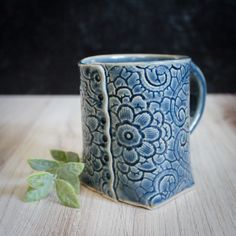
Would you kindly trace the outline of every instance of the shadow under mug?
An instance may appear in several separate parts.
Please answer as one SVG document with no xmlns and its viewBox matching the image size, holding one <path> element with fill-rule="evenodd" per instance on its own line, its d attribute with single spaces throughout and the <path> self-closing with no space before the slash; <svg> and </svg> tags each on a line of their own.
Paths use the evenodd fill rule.
<svg viewBox="0 0 236 236">
<path fill-rule="evenodd" d="M 81 177 L 82 182 L 89 187 L 115 200 L 151 209 L 159 205 L 177 194 L 190 187 L 194 184 L 190 162 L 189 137 L 199 121 L 204 109 L 206 93 L 206 84 L 204 76 L 198 67 L 187 56 L 148 54 L 119 54 L 117 55 L 104 55 L 85 58 L 79 63 L 81 78 L 83 146 L 83 159 L 85 163 L 85 169 Z M 190 108 L 190 78 L 197 85 L 194 92 L 196 99 L 196 105 Z"/>
</svg>

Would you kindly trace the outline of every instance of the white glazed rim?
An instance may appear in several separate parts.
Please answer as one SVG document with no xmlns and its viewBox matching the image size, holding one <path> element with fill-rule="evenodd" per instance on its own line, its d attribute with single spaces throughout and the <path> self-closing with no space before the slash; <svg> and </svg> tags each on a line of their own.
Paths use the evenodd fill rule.
<svg viewBox="0 0 236 236">
<path fill-rule="evenodd" d="M 79 62 L 79 65 L 102 65 L 104 64 L 113 65 L 142 64 L 158 63 L 169 62 L 174 62 L 191 61 L 190 57 L 183 55 L 162 54 L 144 54 L 140 53 L 142 54 L 111 54 L 99 55 L 87 57 L 83 59 Z M 121 60 L 123 59 L 126 61 L 118 61 Z"/>
</svg>

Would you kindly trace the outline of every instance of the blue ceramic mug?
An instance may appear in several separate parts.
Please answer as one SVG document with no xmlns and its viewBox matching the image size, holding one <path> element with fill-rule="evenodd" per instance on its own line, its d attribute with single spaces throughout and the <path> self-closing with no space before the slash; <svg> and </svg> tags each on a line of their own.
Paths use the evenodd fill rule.
<svg viewBox="0 0 236 236">
<path fill-rule="evenodd" d="M 190 187 L 194 184 L 190 162 L 189 137 L 199 121 L 204 109 L 206 93 L 206 85 L 204 77 L 201 71 L 188 56 L 144 54 L 124 54 L 122 55 L 106 55 L 89 57 L 80 61 L 82 106 L 83 152 L 83 157 L 85 164 L 85 169 L 82 176 L 82 182 L 89 187 L 115 200 L 147 208 L 152 208 Z M 195 106 L 190 107 L 190 76 L 197 85 L 194 93 L 197 97 Z"/>
</svg>

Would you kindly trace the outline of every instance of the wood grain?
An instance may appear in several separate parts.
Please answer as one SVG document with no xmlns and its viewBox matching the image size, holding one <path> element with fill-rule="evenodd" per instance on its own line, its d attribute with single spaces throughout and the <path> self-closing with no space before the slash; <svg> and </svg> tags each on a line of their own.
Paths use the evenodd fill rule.
<svg viewBox="0 0 236 236">
<path fill-rule="evenodd" d="M 192 164 L 196 185 L 190 192 L 183 194 L 159 208 L 152 211 L 120 203 L 113 202 L 83 187 L 81 191 L 81 209 L 72 209 L 61 206 L 54 195 L 37 203 L 25 203 L 21 200 L 26 189 L 25 177 L 32 172 L 25 161 L 30 157 L 36 157 L 49 158 L 48 150 L 54 148 L 77 151 L 81 153 L 82 149 L 81 142 L 80 101 L 78 96 L 0 96 L 0 213 L 0 236 L 64 235 L 95 235 L 99 236 L 110 235 L 114 236 L 119 235 L 135 236 L 144 235 L 192 235 L 236 235 L 236 96 L 228 95 L 208 95 L 206 110 L 202 121 L 191 137 L 191 146 Z"/>
</svg>

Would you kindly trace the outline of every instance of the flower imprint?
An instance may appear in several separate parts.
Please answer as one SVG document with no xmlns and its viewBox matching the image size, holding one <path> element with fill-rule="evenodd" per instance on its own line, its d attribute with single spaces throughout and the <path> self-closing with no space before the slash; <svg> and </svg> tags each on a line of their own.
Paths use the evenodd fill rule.
<svg viewBox="0 0 236 236">
<path fill-rule="evenodd" d="M 171 74 L 169 69 L 168 66 L 162 65 L 158 65 L 160 66 L 152 66 L 141 68 L 143 67 L 139 67 L 143 76 L 142 75 L 142 80 L 140 80 L 141 83 L 143 87 L 149 91 L 154 92 L 152 91 L 162 90 L 166 89 L 170 84 L 171 80 Z"/>
<path fill-rule="evenodd" d="M 84 145 L 91 145 L 92 141 L 93 138 L 89 129 L 87 126 L 88 125 L 83 125 L 83 137 Z"/>
<path fill-rule="evenodd" d="M 153 124 L 154 120 L 152 114 L 147 111 L 142 111 L 136 114 L 135 113 L 133 108 L 128 105 L 121 105 L 118 109 L 117 119 L 119 120 L 116 126 L 116 138 L 113 143 L 113 152 L 116 157 L 122 155 L 125 162 L 129 165 L 134 165 L 139 162 L 141 157 L 145 157 L 147 158 L 154 155 L 156 147 L 154 143 L 160 139 L 161 135 L 161 130 Z"/>
</svg>

